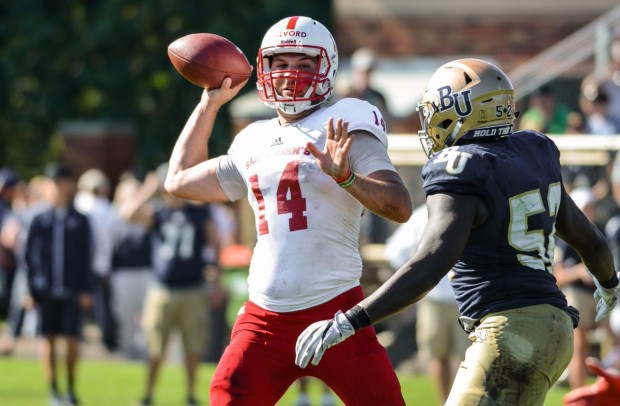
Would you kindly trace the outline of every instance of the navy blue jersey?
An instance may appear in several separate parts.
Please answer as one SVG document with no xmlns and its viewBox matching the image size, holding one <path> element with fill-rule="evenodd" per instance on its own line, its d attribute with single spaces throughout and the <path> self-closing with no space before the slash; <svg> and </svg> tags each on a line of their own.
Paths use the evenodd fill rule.
<svg viewBox="0 0 620 406">
<path fill-rule="evenodd" d="M 114 243 L 112 258 L 113 272 L 121 268 L 125 271 L 129 271 L 133 269 L 142 269 L 151 267 L 151 240 L 148 228 L 126 221 L 118 221 L 115 228 Z"/>
<path fill-rule="evenodd" d="M 153 266 L 156 279 L 162 284 L 171 288 L 184 288 L 200 286 L 204 280 L 204 268 L 206 264 L 205 253 L 207 245 L 206 225 L 209 215 L 205 207 L 186 204 L 182 207 L 176 208 L 165 206 L 160 207 L 156 212 L 152 236 L 153 242 Z"/>
<path fill-rule="evenodd" d="M 443 150 L 431 158 L 425 165 L 422 172 L 426 194 L 449 192 L 476 194 L 486 202 L 489 209 L 489 216 L 484 224 L 473 230 L 462 254 L 454 267 L 451 281 L 462 316 L 476 320 L 489 313 L 540 304 L 550 304 L 566 310 L 567 302 L 552 273 L 554 243 L 555 221 L 561 198 L 561 176 L 558 149 L 550 139 L 542 134 L 531 131 L 520 131 L 498 140 L 479 140 Z"/>
</svg>

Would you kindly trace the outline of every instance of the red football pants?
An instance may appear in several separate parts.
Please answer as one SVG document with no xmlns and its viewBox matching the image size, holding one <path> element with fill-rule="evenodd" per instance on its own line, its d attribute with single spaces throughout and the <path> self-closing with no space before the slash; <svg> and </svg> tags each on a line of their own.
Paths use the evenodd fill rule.
<svg viewBox="0 0 620 406">
<path fill-rule="evenodd" d="M 318 366 L 309 365 L 304 370 L 295 365 L 295 345 L 298 336 L 309 324 L 320 320 L 331 319 L 338 310 L 347 310 L 363 298 L 362 287 L 357 287 L 336 297 L 327 303 L 305 310 L 287 313 L 268 312 L 249 301 L 245 303 L 245 312 L 239 315 L 233 328 L 230 344 L 225 351 L 218 365 L 210 387 L 210 405 L 274 406 L 295 380 L 304 376 L 312 376 L 324 381 L 340 398 L 348 406 L 361 405 L 404 405 L 399 382 L 385 350 L 377 340 L 374 328 L 370 327 L 361 330 L 347 340 L 327 350 Z"/>
</svg>

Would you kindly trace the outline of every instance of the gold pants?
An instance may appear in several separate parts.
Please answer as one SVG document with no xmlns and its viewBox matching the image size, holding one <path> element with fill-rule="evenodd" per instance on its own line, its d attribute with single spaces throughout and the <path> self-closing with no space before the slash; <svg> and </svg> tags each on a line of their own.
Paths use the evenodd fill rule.
<svg viewBox="0 0 620 406">
<path fill-rule="evenodd" d="M 485 316 L 469 337 L 472 342 L 459 369 L 446 406 L 488 406 L 492 405 L 511 406 L 530 406 L 543 405 L 548 390 L 556 382 L 571 360 L 573 351 L 573 329 L 570 317 L 562 310 L 550 305 L 539 305 L 529 307 L 514 309 Z"/>
</svg>

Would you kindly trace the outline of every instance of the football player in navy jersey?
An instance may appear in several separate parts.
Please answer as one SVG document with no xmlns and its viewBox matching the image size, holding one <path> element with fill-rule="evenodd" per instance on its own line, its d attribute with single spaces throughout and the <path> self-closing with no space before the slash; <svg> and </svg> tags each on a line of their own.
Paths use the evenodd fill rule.
<svg viewBox="0 0 620 406">
<path fill-rule="evenodd" d="M 446 405 L 542 405 L 548 390 L 563 372 L 571 359 L 573 350 L 573 329 L 578 323 L 578 312 L 568 305 L 552 273 L 555 234 L 576 249 L 595 279 L 598 320 L 606 316 L 616 304 L 619 288 L 612 256 L 605 238 L 577 207 L 563 187 L 558 149 L 549 137 L 534 131 L 514 131 L 514 89 L 508 77 L 493 64 L 477 59 L 459 59 L 441 66 L 430 79 L 418 108 L 422 126 L 420 138 L 429 158 L 422 171 L 429 217 L 417 253 L 379 289 L 345 313 L 337 312 L 333 319 L 313 323 L 298 337 L 295 362 L 301 367 L 318 364 L 327 348 L 343 341 L 366 327 L 383 320 L 419 300 L 448 273 L 459 307 L 459 321 L 472 343 L 456 377 Z"/>
</svg>

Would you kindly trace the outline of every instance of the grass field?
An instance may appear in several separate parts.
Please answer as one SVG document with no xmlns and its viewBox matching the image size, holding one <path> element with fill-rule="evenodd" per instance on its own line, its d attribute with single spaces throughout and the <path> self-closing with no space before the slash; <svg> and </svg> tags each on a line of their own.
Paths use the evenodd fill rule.
<svg viewBox="0 0 620 406">
<path fill-rule="evenodd" d="M 136 362 L 83 360 L 79 368 L 78 393 L 84 406 L 134 406 L 142 393 L 146 369 L 142 363 Z M 13 358 L 0 358 L 0 406 L 35 406 L 48 404 L 48 394 L 39 362 L 35 359 Z M 154 398 L 155 406 L 183 406 L 185 393 L 183 371 L 180 365 L 172 363 L 164 364 Z M 399 375 L 406 404 L 410 406 L 432 406 L 437 405 L 429 378 L 422 375 Z M 203 405 L 208 405 L 208 391 L 209 381 L 215 366 L 211 364 L 204 364 L 201 369 L 198 396 Z M 548 396 L 544 406 L 562 406 L 561 398 L 567 389 L 554 387 Z M 298 390 L 292 386 L 277 406 L 293 406 Z M 313 380 L 310 385 L 310 391 L 315 405 L 319 405 L 320 386 Z"/>
</svg>

